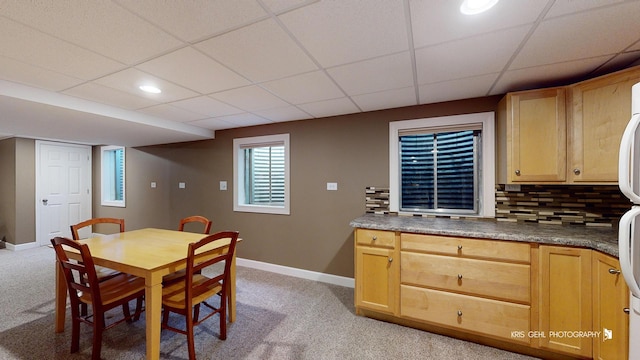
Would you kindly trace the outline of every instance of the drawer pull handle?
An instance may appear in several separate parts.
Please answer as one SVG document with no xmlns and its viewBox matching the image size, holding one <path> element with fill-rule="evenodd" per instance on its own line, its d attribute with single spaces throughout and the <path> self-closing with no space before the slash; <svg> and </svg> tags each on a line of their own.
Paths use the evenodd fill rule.
<svg viewBox="0 0 640 360">
<path fill-rule="evenodd" d="M 459 310 L 457 312 L 458 317 L 461 317 L 462 316 L 462 312 L 463 311 Z"/>
<path fill-rule="evenodd" d="M 377 240 L 377 236 L 373 236 L 372 239 L 373 241 Z"/>
<path fill-rule="evenodd" d="M 458 274 L 457 276 L 458 280 L 462 280 L 463 276 L 462 274 Z"/>
<path fill-rule="evenodd" d="M 617 275 L 621 273 L 621 271 L 617 269 L 611 268 L 608 271 L 609 273 L 613 275 Z"/>
<path fill-rule="evenodd" d="M 630 314 L 630 309 L 628 308 L 624 308 L 623 311 L 625 314 Z"/>
<path fill-rule="evenodd" d="M 581 171 L 579 170 L 581 169 L 575 168 L 573 171 L 575 175 L 580 175 Z"/>
<path fill-rule="evenodd" d="M 520 170 L 515 170 L 515 175 L 520 176 L 521 173 Z"/>
<path fill-rule="evenodd" d="M 461 246 L 463 245 L 458 245 L 457 247 L 459 251 L 461 251 L 463 247 Z"/>
</svg>

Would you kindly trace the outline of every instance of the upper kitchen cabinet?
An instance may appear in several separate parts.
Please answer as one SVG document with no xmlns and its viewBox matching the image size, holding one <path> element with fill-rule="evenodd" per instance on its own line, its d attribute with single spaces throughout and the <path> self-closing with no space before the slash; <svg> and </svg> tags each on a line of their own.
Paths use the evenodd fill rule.
<svg viewBox="0 0 640 360">
<path fill-rule="evenodd" d="M 617 183 L 618 175 L 618 155 L 621 137 L 631 116 L 631 86 L 640 81 L 640 68 L 636 67 L 576 84 L 570 87 L 570 91 L 572 100 L 569 125 L 570 149 L 570 164 L 569 175 L 570 182 L 583 183 Z"/>
<path fill-rule="evenodd" d="M 518 183 L 525 184 L 616 184 L 618 176 L 618 155 L 621 136 L 631 115 L 631 86 L 640 81 L 640 67 L 635 67 L 568 86 L 508 93 L 498 105 L 497 180 L 500 184 Z"/>
<path fill-rule="evenodd" d="M 498 136 L 498 171 L 497 178 L 499 183 L 533 183 L 566 182 L 566 170 L 567 128 L 565 87 L 509 93 L 499 103 L 497 116 L 498 120 L 497 132 Z"/>
</svg>

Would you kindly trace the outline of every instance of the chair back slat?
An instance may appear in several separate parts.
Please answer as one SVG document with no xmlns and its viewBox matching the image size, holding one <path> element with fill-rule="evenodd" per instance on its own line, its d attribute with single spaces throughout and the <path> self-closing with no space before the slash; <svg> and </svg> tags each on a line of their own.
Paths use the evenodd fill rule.
<svg viewBox="0 0 640 360">
<path fill-rule="evenodd" d="M 86 294 L 92 301 L 100 303 L 101 301 L 99 287 L 99 283 L 93 260 L 88 247 L 86 244 L 81 244 L 73 240 L 61 237 L 55 237 L 51 242 L 55 250 L 59 265 L 64 274 L 69 291 L 69 295 L 73 310 L 77 309 L 80 294 Z M 80 254 L 81 260 L 77 261 L 69 258 L 63 247 L 64 246 L 74 249 Z"/>
<path fill-rule="evenodd" d="M 114 224 L 119 225 L 119 232 L 125 232 L 125 224 L 124 219 L 114 218 L 91 218 L 93 219 L 86 220 L 77 224 L 70 226 L 73 240 L 79 240 L 80 238 L 79 234 L 79 230 L 87 227 L 99 224 Z"/>
<path fill-rule="evenodd" d="M 188 303 L 187 308 L 191 306 L 192 294 L 196 294 L 203 291 L 212 284 L 219 283 L 222 285 L 222 291 L 226 292 L 225 288 L 230 276 L 230 269 L 239 233 L 236 231 L 222 231 L 206 237 L 195 243 L 189 244 L 186 269 L 185 290 L 185 298 Z M 206 259 L 206 252 L 196 254 L 196 250 L 215 242 L 226 242 L 228 238 L 229 244 L 226 248 L 222 249 L 223 253 L 210 259 Z M 220 262 L 224 262 L 223 270 L 217 269 L 214 276 L 204 282 L 195 284 L 193 281 L 193 275 Z"/>
<path fill-rule="evenodd" d="M 203 234 L 209 234 L 212 225 L 212 221 L 203 216 L 197 215 L 193 216 L 189 216 L 180 220 L 178 231 L 184 231 L 185 225 L 191 223 L 196 223 L 194 222 L 200 223 L 204 226 L 203 230 Z"/>
</svg>

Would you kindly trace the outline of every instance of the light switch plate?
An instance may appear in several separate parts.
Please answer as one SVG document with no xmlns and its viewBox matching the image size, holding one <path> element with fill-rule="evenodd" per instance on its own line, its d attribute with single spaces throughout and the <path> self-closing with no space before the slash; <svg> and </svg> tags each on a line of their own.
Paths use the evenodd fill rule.
<svg viewBox="0 0 640 360">
<path fill-rule="evenodd" d="M 220 181 L 219 185 L 219 189 L 222 191 L 228 190 L 227 189 L 227 182 L 225 181 Z"/>
<path fill-rule="evenodd" d="M 184 189 L 186 186 L 185 182 L 179 182 L 179 184 L 178 184 L 180 189 Z"/>
<path fill-rule="evenodd" d="M 338 188 L 338 184 L 335 182 L 328 182 L 327 185 L 327 190 L 334 191 L 336 191 Z"/>
</svg>

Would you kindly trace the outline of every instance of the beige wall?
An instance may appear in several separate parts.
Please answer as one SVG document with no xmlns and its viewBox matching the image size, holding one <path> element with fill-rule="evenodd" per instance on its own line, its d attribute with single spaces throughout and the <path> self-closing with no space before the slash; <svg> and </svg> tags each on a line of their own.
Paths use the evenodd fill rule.
<svg viewBox="0 0 640 360">
<path fill-rule="evenodd" d="M 0 167 L 2 176 L 0 176 L 0 240 L 4 239 L 6 242 L 16 245 L 35 242 L 35 141 L 30 139 L 12 138 L 0 141 Z"/>
<path fill-rule="evenodd" d="M 176 228 L 180 218 L 189 215 L 200 214 L 213 219 L 212 231 L 229 229 L 238 230 L 244 240 L 238 247 L 238 257 L 275 264 L 348 277 L 353 277 L 353 230 L 348 223 L 365 212 L 365 186 L 388 186 L 388 123 L 391 121 L 495 110 L 499 97 L 484 98 L 304 121 L 299 121 L 218 131 L 214 140 L 131 149 L 127 149 L 127 209 L 99 207 L 99 198 L 94 198 L 94 216 L 120 216 L 126 219 L 128 229 L 150 226 Z M 232 145 L 233 138 L 289 133 L 291 150 L 291 216 L 233 212 L 233 190 Z M 326 182 L 338 182 L 338 191 L 326 191 Z M 94 179 L 100 179 L 95 172 L 99 163 L 98 153 L 94 150 Z M 218 183 L 227 180 L 229 190 L 220 192 Z M 152 191 L 149 186 L 151 180 L 158 181 L 158 189 Z M 99 180 L 94 181 L 94 194 L 99 194 Z M 186 182 L 186 189 L 177 188 L 180 181 Z"/>
</svg>

